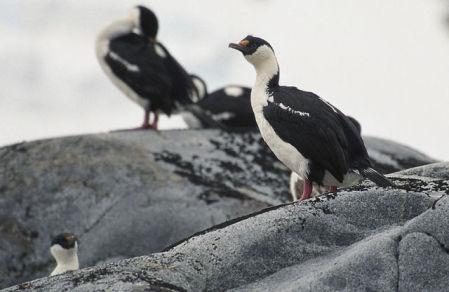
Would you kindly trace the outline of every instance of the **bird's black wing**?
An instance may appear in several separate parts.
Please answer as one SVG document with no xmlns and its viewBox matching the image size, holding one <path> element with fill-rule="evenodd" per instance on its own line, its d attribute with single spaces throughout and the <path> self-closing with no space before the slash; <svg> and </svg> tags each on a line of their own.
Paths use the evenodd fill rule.
<svg viewBox="0 0 449 292">
<path fill-rule="evenodd" d="M 155 50 L 154 45 L 140 35 L 133 33 L 129 33 L 111 40 L 109 44 L 109 51 L 105 58 L 105 60 L 115 75 L 124 82 L 141 97 L 150 101 L 152 107 L 160 108 L 166 112 L 169 112 L 173 103 L 171 99 L 171 95 L 173 84 L 163 59 L 159 56 Z"/>
<path fill-rule="evenodd" d="M 354 126 L 343 113 L 313 93 L 302 91 L 294 87 L 279 87 L 271 93 L 272 99 L 264 108 L 263 113 L 265 117 L 276 133 L 281 139 L 295 147 L 303 156 L 310 160 L 321 168 L 328 170 L 335 178 L 341 182 L 351 166 L 352 151 L 354 147 L 359 146 L 350 144 L 357 143 L 362 143 L 361 147 L 364 149 L 363 143 Z"/>
<path fill-rule="evenodd" d="M 207 97 L 199 101 L 198 105 L 212 115 L 221 122 L 227 126 L 232 128 L 251 127 L 255 127 L 257 126 L 250 102 L 251 89 L 247 87 L 233 85 L 210 92 Z M 231 91 L 235 91 L 235 94 Z"/>
<path fill-rule="evenodd" d="M 172 78 L 173 86 L 173 93 L 174 99 L 182 105 L 186 105 L 194 103 L 193 96 L 199 96 L 197 89 L 190 75 L 186 71 L 179 63 L 161 43 L 156 44 L 164 51 L 165 55 L 163 59 L 164 64 L 167 70 Z"/>
</svg>

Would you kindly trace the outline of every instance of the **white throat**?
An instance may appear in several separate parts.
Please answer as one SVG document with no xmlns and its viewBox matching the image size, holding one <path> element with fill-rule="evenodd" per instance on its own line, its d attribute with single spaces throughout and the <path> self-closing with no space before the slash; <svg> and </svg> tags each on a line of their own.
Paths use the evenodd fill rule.
<svg viewBox="0 0 449 292">
<path fill-rule="evenodd" d="M 251 93 L 251 104 L 253 109 L 255 113 L 262 110 L 263 106 L 267 105 L 267 103 L 270 98 L 268 91 L 268 84 L 271 79 L 279 73 L 279 68 L 278 63 L 276 57 L 270 48 L 270 53 L 263 52 L 265 53 L 263 57 L 257 54 L 257 51 L 254 55 L 246 56 L 246 58 L 254 67 L 256 71 L 256 80 Z"/>
<path fill-rule="evenodd" d="M 79 263 L 77 254 L 78 248 L 77 242 L 74 247 L 70 249 L 65 249 L 58 244 L 54 245 L 49 249 L 51 253 L 55 259 L 57 264 L 55 269 L 52 271 L 51 276 L 60 274 L 65 272 L 79 269 Z"/>
<path fill-rule="evenodd" d="M 277 60 L 274 54 L 268 58 L 262 61 L 263 62 L 254 63 L 253 65 L 256 71 L 256 81 L 255 86 L 268 86 L 268 82 L 276 75 L 279 73 L 279 68 Z"/>
</svg>

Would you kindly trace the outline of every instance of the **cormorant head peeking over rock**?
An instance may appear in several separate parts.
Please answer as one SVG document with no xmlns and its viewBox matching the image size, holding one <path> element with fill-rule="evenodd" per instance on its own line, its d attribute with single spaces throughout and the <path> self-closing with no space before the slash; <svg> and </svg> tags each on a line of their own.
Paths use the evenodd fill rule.
<svg viewBox="0 0 449 292">
<path fill-rule="evenodd" d="M 78 248 L 78 243 L 77 238 L 74 234 L 70 233 L 61 233 L 52 239 L 50 251 L 57 263 L 56 268 L 52 271 L 51 276 L 60 274 L 65 272 L 79 269 L 78 254 L 77 256 Z"/>
</svg>

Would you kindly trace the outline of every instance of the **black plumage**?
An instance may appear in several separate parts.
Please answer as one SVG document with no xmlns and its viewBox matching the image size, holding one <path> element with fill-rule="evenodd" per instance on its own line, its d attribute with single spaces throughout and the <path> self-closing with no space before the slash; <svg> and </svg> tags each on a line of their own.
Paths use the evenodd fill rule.
<svg viewBox="0 0 449 292">
<path fill-rule="evenodd" d="M 184 117 L 187 124 L 192 127 L 215 128 L 219 128 L 223 130 L 252 130 L 257 126 L 251 106 L 251 88 L 239 85 L 228 85 L 208 93 L 208 87 L 205 81 L 197 75 L 192 74 L 191 77 L 197 89 L 199 96 L 199 100 L 195 103 L 197 111 L 193 111 L 189 107 L 189 112 L 194 115 L 195 119 L 191 120 L 189 116 Z"/>
<path fill-rule="evenodd" d="M 249 128 L 257 126 L 250 104 L 250 99 L 251 89 L 243 86 L 227 86 L 227 87 L 216 90 L 209 94 L 203 99 L 198 102 L 199 106 L 210 114 L 218 121 L 222 123 L 229 128 Z M 242 92 L 238 96 L 230 95 L 229 92 L 230 88 L 241 91 Z"/>
<path fill-rule="evenodd" d="M 329 103 L 313 93 L 300 90 L 295 87 L 279 86 L 279 67 L 272 46 L 264 40 L 253 36 L 248 36 L 237 44 L 231 43 L 229 47 L 240 51 L 256 70 L 257 75 L 251 98 L 252 107 L 262 136 L 278 158 L 304 181 L 304 188 L 301 200 L 309 198 L 313 187 L 313 183 L 328 187 L 334 192 L 337 186 L 350 185 L 358 181 L 363 177 L 367 177 L 380 186 L 394 186 L 391 182 L 381 174 L 372 169 L 366 148 L 360 134 L 360 125 L 355 122 Z"/>
<path fill-rule="evenodd" d="M 358 131 L 351 120 L 337 109 L 325 102 L 313 93 L 300 90 L 294 87 L 271 85 L 268 92 L 274 98 L 273 102 L 269 102 L 263 110 L 264 116 L 282 140 L 292 145 L 306 158 L 310 160 L 310 166 L 309 179 L 321 185 L 324 175 L 324 170 L 328 170 L 338 181 L 342 182 L 346 173 L 351 169 L 362 169 L 370 166 L 368 155 Z"/>
<path fill-rule="evenodd" d="M 175 110 L 184 105 L 192 104 L 194 96 L 197 95 L 195 87 L 188 73 L 161 43 L 156 40 L 158 26 L 156 17 L 152 11 L 142 6 L 137 6 L 138 19 L 131 19 L 127 22 L 120 22 L 116 25 L 111 25 L 97 42 L 107 41 L 106 52 L 99 53 L 100 63 L 104 62 L 114 76 L 125 84 L 128 88 L 118 85 L 122 91 L 133 99 L 145 109 L 144 127 L 148 127 L 148 112 L 155 112 L 155 120 L 157 128 L 157 115 L 159 111 L 169 115 Z M 108 70 L 104 71 L 109 74 Z"/>
<path fill-rule="evenodd" d="M 194 90 L 194 86 L 187 73 L 180 64 L 176 61 L 162 44 L 158 43 L 151 43 L 146 39 L 135 33 L 130 33 L 119 37 L 110 41 L 109 47 L 110 53 L 106 55 L 105 59 L 114 74 L 125 83 L 144 100 L 148 101 L 147 106 L 150 111 L 162 110 L 165 114 L 170 115 L 176 107 L 176 102 L 183 104 L 192 104 L 191 95 Z M 161 57 L 156 51 L 156 45 L 163 50 L 165 57 Z M 134 70 L 129 68 L 137 68 Z"/>
</svg>

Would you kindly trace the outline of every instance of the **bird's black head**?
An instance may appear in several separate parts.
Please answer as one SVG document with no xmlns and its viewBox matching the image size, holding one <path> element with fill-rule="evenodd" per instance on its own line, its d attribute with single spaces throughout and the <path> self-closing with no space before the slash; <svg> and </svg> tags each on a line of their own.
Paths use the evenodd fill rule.
<svg viewBox="0 0 449 292">
<path fill-rule="evenodd" d="M 77 242 L 77 238 L 74 234 L 70 233 L 61 233 L 54 237 L 51 242 L 51 246 L 58 245 L 59 245 L 65 249 L 69 249 L 74 247 L 76 242 Z"/>
<path fill-rule="evenodd" d="M 154 12 L 151 10 L 143 6 L 140 6 L 140 5 L 135 8 L 138 12 L 137 16 L 138 14 L 137 25 L 138 25 L 140 29 L 142 34 L 150 39 L 156 39 L 156 38 L 158 31 L 158 20 Z"/>
<path fill-rule="evenodd" d="M 258 51 L 260 49 L 269 48 L 272 52 L 273 50 L 271 46 L 268 42 L 263 39 L 249 35 L 242 40 L 237 44 L 235 43 L 231 43 L 230 42 L 229 47 L 237 50 L 243 53 L 244 56 L 247 56 L 252 55 Z"/>
</svg>

